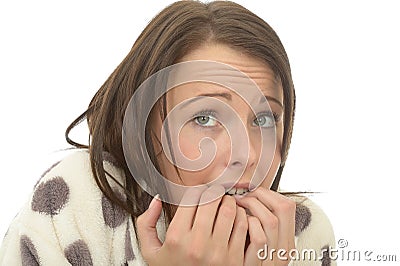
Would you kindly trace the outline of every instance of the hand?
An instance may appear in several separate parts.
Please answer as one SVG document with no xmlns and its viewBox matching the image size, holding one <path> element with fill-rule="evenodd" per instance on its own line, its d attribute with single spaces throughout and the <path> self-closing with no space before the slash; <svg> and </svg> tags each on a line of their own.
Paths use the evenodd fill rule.
<svg viewBox="0 0 400 266">
<path fill-rule="evenodd" d="M 154 199 L 146 212 L 137 218 L 137 227 L 142 256 L 149 265 L 234 265 L 243 265 L 244 261 L 244 253 L 248 224 L 245 210 L 241 207 L 237 206 L 235 199 L 230 196 L 224 196 L 205 204 L 191 207 L 179 206 L 168 228 L 164 244 L 159 240 L 156 230 L 156 224 L 162 209 L 162 205 L 160 200 Z M 213 186 L 204 191 L 191 189 L 190 193 L 186 193 L 183 197 L 195 197 L 201 202 L 207 202 L 206 199 L 218 195 L 224 195 L 225 189 L 221 186 Z"/>
<path fill-rule="evenodd" d="M 236 197 L 237 204 L 243 207 L 249 211 L 250 215 L 247 217 L 249 228 L 250 243 L 245 254 L 245 261 L 244 265 L 288 265 L 290 261 L 288 252 L 295 247 L 294 239 L 295 229 L 295 215 L 296 205 L 294 201 L 276 192 L 260 187 L 255 190 L 242 197 Z M 268 253 L 265 260 L 260 260 L 257 255 L 258 249 L 265 249 L 265 243 L 268 248 Z M 288 260 L 279 260 L 277 253 L 279 249 L 283 249 L 287 252 L 284 255 Z M 270 257 L 270 250 L 274 248 L 273 258 Z"/>
</svg>

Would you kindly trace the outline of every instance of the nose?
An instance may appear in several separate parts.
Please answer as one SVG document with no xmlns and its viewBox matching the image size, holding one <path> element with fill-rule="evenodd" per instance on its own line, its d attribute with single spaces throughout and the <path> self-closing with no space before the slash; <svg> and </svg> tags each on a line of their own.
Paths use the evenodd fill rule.
<svg viewBox="0 0 400 266">
<path fill-rule="evenodd" d="M 262 142 L 257 140 L 256 136 L 255 138 L 249 135 L 251 134 L 247 130 L 246 134 L 240 134 L 239 132 L 235 132 L 236 136 L 232 137 L 231 158 L 228 167 L 234 169 L 239 169 L 245 171 L 246 169 L 254 167 L 257 163 L 258 157 L 258 149 Z"/>
</svg>

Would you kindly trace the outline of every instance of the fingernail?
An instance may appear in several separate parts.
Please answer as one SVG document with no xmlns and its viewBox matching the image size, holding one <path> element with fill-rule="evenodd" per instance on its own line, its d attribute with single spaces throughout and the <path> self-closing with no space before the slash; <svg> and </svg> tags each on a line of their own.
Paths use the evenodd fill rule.
<svg viewBox="0 0 400 266">
<path fill-rule="evenodd" d="M 253 184 L 251 182 L 249 186 L 249 191 L 251 192 L 257 188 L 258 187 Z"/>
<path fill-rule="evenodd" d="M 155 195 L 151 202 L 149 206 L 149 209 L 153 207 L 153 206 L 157 200 L 160 200 L 160 195 L 158 194 L 156 195 Z"/>
<path fill-rule="evenodd" d="M 232 196 L 237 200 L 239 200 L 243 198 L 245 196 L 243 195 L 239 195 L 236 194 Z"/>
</svg>

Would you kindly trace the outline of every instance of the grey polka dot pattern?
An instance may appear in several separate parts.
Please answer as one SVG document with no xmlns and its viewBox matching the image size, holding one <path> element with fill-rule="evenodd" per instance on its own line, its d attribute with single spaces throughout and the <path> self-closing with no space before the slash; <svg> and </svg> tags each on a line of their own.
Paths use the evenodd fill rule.
<svg viewBox="0 0 400 266">
<path fill-rule="evenodd" d="M 295 222 L 295 235 L 297 236 L 310 224 L 311 218 L 311 213 L 308 207 L 307 207 L 300 203 L 296 205 Z"/>
<path fill-rule="evenodd" d="M 125 255 L 126 261 L 130 261 L 135 259 L 135 256 L 132 248 L 132 244 L 129 229 L 129 223 L 128 221 L 125 236 Z"/>
<path fill-rule="evenodd" d="M 26 235 L 22 235 L 20 239 L 20 243 L 21 261 L 23 266 L 34 266 L 39 265 L 39 259 L 36 248 L 35 247 L 30 238 L 29 239 Z"/>
<path fill-rule="evenodd" d="M 321 262 L 322 260 L 321 266 L 330 266 L 331 264 L 331 259 L 329 255 L 329 245 L 326 245 L 321 249 L 323 253 L 322 255 L 322 259 Z"/>
<path fill-rule="evenodd" d="M 42 213 L 49 215 L 57 215 L 60 211 L 67 203 L 69 199 L 69 188 L 65 181 L 60 177 L 56 177 L 43 183 L 39 184 L 35 190 L 32 200 L 31 205 L 32 210 L 37 212 Z"/>
<path fill-rule="evenodd" d="M 105 224 L 112 228 L 116 228 L 117 227 L 123 223 L 126 217 L 126 213 L 124 209 L 123 209 L 119 206 L 114 204 L 107 198 L 103 195 L 102 198 L 102 208 L 103 216 Z M 122 194 L 117 191 L 115 193 L 118 198 L 123 199 Z"/>
<path fill-rule="evenodd" d="M 70 264 L 74 266 L 92 266 L 93 264 L 90 252 L 88 247 L 86 243 L 82 240 L 78 240 L 68 246 L 64 251 L 65 256 Z"/>
</svg>

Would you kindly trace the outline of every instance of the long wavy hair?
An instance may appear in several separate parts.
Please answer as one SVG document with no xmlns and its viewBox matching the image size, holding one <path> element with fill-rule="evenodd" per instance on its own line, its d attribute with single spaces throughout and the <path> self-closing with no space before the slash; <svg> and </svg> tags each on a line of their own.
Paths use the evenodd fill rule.
<svg viewBox="0 0 400 266">
<path fill-rule="evenodd" d="M 84 112 L 70 124 L 65 133 L 67 142 L 75 147 L 89 149 L 91 165 L 94 179 L 105 196 L 115 204 L 126 210 L 135 219 L 146 210 L 151 199 L 134 180 L 125 160 L 122 144 L 122 135 L 124 114 L 130 99 L 140 85 L 149 77 L 156 72 L 177 62 L 185 55 L 202 45 L 212 42 L 226 45 L 265 62 L 273 71 L 282 84 L 283 89 L 284 121 L 284 132 L 281 150 L 282 157 L 281 164 L 271 187 L 272 190 L 277 190 L 288 153 L 292 135 L 295 107 L 295 94 L 288 57 L 282 44 L 276 33 L 264 20 L 240 5 L 229 1 L 218 1 L 207 3 L 203 3 L 195 1 L 180 1 L 172 4 L 164 9 L 152 19 L 137 39 L 129 53 L 117 67 L 97 92 Z M 121 199 L 111 187 L 109 178 L 103 164 L 104 151 L 110 154 L 116 163 L 126 174 L 123 186 L 127 199 Z M 77 125 L 86 119 L 90 133 L 89 145 L 80 144 L 72 140 L 69 136 L 70 131 Z M 151 136 L 153 132 L 151 127 L 146 127 L 146 135 L 137 135 L 145 140 L 141 143 L 146 143 L 149 155 L 155 166 L 159 170 Z M 171 220 L 173 215 L 173 209 L 171 205 L 162 203 L 167 225 Z M 157 103 L 161 117 L 165 120 L 165 96 Z M 142 156 L 139 151 L 134 156 Z"/>
</svg>

